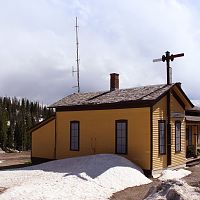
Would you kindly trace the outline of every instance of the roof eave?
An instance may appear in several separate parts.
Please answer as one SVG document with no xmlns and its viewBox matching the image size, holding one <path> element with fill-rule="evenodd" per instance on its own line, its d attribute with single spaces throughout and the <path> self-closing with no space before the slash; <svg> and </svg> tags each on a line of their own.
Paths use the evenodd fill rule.
<svg viewBox="0 0 200 200">
<path fill-rule="evenodd" d="M 54 113 L 53 115 L 42 121 L 38 123 L 29 129 L 28 132 L 32 132 L 38 129 L 49 122 L 55 119 L 56 115 Z"/>
<path fill-rule="evenodd" d="M 180 83 L 176 83 L 175 85 L 176 85 L 182 94 L 188 102 L 191 107 L 193 108 L 194 106 L 192 102 L 190 100 L 182 89 L 180 85 Z"/>
<path fill-rule="evenodd" d="M 59 106 L 55 107 L 57 112 L 62 111 L 75 111 L 92 110 L 102 110 L 115 109 L 132 108 L 150 107 L 154 104 L 154 100 L 142 100 L 138 101 L 125 101 L 112 103 L 96 104 L 81 105 L 69 106 Z"/>
</svg>

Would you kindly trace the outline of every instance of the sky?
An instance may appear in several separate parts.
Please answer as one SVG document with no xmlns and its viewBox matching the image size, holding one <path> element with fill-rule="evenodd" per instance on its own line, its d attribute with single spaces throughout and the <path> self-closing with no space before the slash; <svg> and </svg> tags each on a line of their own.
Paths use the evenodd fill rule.
<svg viewBox="0 0 200 200">
<path fill-rule="evenodd" d="M 80 86 L 81 92 L 102 91 L 109 90 L 109 74 L 114 72 L 120 74 L 120 88 L 127 88 L 139 86 L 166 83 L 166 63 L 161 62 L 153 63 L 152 59 L 159 58 L 169 50 L 172 54 L 183 53 L 186 55 L 171 62 L 173 78 L 173 82 L 181 82 L 183 89 L 191 100 L 200 100 L 200 77 L 199 59 L 200 49 L 200 15 L 199 11 L 200 7 L 200 2 L 196 0 L 112 0 L 11 0 L 0 0 L 0 96 L 10 96 L 23 97 L 49 105 L 63 97 L 77 91 L 76 75 L 72 76 L 72 67 L 76 68 L 75 18 L 78 17 L 79 31 L 78 29 L 79 41 L 80 65 Z"/>
</svg>

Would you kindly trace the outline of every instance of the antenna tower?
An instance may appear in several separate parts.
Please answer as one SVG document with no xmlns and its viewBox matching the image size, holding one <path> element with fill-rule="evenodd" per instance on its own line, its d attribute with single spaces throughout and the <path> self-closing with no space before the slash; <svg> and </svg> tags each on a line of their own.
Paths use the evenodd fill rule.
<svg viewBox="0 0 200 200">
<path fill-rule="evenodd" d="M 79 55 L 79 48 L 78 33 L 78 29 L 79 25 L 78 27 L 78 21 L 76 16 L 76 23 L 75 27 L 76 33 L 76 70 L 72 69 L 72 72 L 75 73 L 76 73 L 77 77 L 77 85 L 74 87 L 77 87 L 77 91 L 79 94 L 80 90 L 80 78 L 79 63 L 80 62 Z"/>
</svg>

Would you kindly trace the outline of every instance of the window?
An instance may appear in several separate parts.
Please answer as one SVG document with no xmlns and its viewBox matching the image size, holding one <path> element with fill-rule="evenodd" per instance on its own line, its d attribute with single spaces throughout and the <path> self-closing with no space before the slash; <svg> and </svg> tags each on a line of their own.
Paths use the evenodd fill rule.
<svg viewBox="0 0 200 200">
<path fill-rule="evenodd" d="M 197 132 L 198 130 L 198 135 L 197 144 L 200 145 L 200 126 L 198 124 Z"/>
<path fill-rule="evenodd" d="M 189 125 L 186 130 L 186 136 L 187 144 L 188 146 L 192 145 L 192 126 Z"/>
<path fill-rule="evenodd" d="M 158 121 L 159 137 L 159 153 L 162 154 L 166 154 L 166 124 L 165 120 L 160 120 Z"/>
<path fill-rule="evenodd" d="M 79 121 L 71 121 L 70 124 L 70 150 L 75 151 L 79 151 L 79 139 L 80 125 Z"/>
<path fill-rule="evenodd" d="M 117 120 L 116 123 L 116 153 L 119 154 L 127 154 L 127 120 Z"/>
<path fill-rule="evenodd" d="M 181 122 L 179 121 L 175 121 L 175 151 L 177 152 L 181 151 Z"/>
</svg>

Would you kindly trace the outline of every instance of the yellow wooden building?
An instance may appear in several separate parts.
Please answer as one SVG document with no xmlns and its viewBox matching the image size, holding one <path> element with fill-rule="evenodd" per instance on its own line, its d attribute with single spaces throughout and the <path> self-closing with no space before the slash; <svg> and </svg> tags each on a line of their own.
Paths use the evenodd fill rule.
<svg viewBox="0 0 200 200">
<path fill-rule="evenodd" d="M 187 158 L 196 157 L 200 155 L 200 108 L 195 106 L 195 107 L 191 108 L 193 109 L 186 110 L 186 147 L 186 156 Z"/>
<path fill-rule="evenodd" d="M 56 110 L 55 115 L 39 124 L 32 129 L 32 161 L 35 162 L 45 160 L 57 159 L 103 153 L 110 153 L 122 155 L 138 165 L 148 174 L 156 173 L 168 167 L 180 167 L 185 165 L 186 161 L 186 129 L 185 110 L 194 106 L 183 91 L 180 83 L 146 86 L 127 89 L 119 89 L 119 75 L 113 72 L 110 79 L 110 90 L 103 92 L 78 93 L 67 96 L 50 106 Z"/>
</svg>

